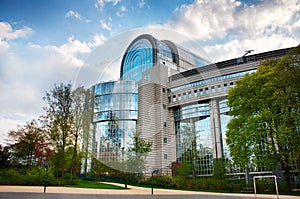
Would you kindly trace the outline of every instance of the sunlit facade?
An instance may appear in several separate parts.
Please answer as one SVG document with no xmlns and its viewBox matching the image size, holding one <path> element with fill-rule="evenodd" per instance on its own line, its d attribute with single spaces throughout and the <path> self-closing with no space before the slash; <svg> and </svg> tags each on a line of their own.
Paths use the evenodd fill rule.
<svg viewBox="0 0 300 199">
<path fill-rule="evenodd" d="M 132 135 L 137 132 L 141 133 L 141 137 L 146 140 L 152 142 L 152 150 L 147 156 L 146 174 L 158 169 L 170 175 L 175 172 L 173 166 L 181 164 L 190 164 L 193 168 L 193 176 L 213 176 L 214 159 L 231 159 L 225 136 L 227 125 L 231 118 L 228 114 L 229 110 L 226 97 L 229 89 L 234 87 L 236 80 L 242 78 L 245 74 L 254 72 L 262 60 L 283 56 L 290 49 L 285 49 L 247 56 L 211 64 L 206 60 L 194 54 L 170 41 L 157 39 L 150 35 L 141 35 L 132 41 L 124 53 L 121 65 L 119 81 L 115 81 L 95 84 L 92 88 L 94 93 L 93 126 L 93 146 L 92 152 L 94 157 L 102 161 L 118 161 L 126 159 L 126 152 L 130 147 Z"/>
<path fill-rule="evenodd" d="M 130 138 L 136 131 L 136 122 L 138 118 L 137 107 L 138 102 L 137 83 L 136 81 L 111 81 L 97 84 L 93 87 L 94 95 L 93 128 L 94 134 L 93 134 L 95 158 L 101 161 L 109 162 L 113 161 L 117 161 L 124 158 L 124 150 L 129 148 Z"/>
</svg>

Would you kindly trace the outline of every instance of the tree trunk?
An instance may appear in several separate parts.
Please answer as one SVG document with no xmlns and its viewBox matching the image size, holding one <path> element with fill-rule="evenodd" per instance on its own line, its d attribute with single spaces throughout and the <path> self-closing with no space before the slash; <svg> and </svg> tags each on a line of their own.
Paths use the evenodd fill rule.
<svg viewBox="0 0 300 199">
<path fill-rule="evenodd" d="M 284 173 L 284 179 L 286 183 L 288 191 L 287 189 L 287 191 L 290 192 L 292 188 L 290 174 L 290 170 L 289 166 L 285 165 L 283 166 L 282 164 L 282 166 Z"/>
<path fill-rule="evenodd" d="M 76 133 L 75 137 L 75 141 L 73 154 L 72 159 L 71 172 L 70 170 L 71 175 L 70 176 L 70 180 L 74 179 L 73 178 L 73 174 L 75 169 L 75 173 L 76 175 L 76 171 L 77 155 L 77 149 L 78 137 L 78 133 Z"/>
</svg>

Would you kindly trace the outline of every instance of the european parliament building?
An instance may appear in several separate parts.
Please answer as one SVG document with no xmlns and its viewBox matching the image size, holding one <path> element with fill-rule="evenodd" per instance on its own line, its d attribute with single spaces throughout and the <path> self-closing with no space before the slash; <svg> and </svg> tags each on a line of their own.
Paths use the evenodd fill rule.
<svg viewBox="0 0 300 199">
<path fill-rule="evenodd" d="M 159 40 L 148 34 L 139 36 L 131 42 L 123 56 L 120 69 L 120 80 L 101 83 L 96 84 L 91 88 L 94 94 L 92 140 L 90 147 L 94 157 L 103 162 L 126 160 L 126 152 L 132 143 L 132 137 L 136 132 L 140 133 L 141 138 L 152 143 L 152 150 L 147 154 L 145 172 L 150 173 L 157 169 L 170 175 L 174 172 L 174 167 L 185 162 L 193 162 L 197 176 L 210 176 L 214 173 L 213 166 L 214 160 L 220 158 L 227 159 L 231 156 L 226 143 L 226 126 L 231 118 L 228 114 L 229 109 L 226 98 L 228 90 L 234 86 L 236 81 L 246 74 L 255 71 L 260 63 L 264 60 L 284 56 L 290 49 L 282 49 L 258 54 L 248 55 L 238 58 L 216 63 L 211 63 L 168 40 Z M 91 160 L 87 160 L 85 167 L 89 170 L 91 166 Z M 197 156 L 192 156 L 193 151 L 197 151 Z"/>
</svg>

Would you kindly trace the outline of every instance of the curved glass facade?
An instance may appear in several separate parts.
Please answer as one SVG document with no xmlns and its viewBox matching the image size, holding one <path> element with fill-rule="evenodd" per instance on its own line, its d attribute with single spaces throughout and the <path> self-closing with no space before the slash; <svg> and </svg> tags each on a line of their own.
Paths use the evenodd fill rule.
<svg viewBox="0 0 300 199">
<path fill-rule="evenodd" d="M 117 81 L 115 82 L 108 82 L 95 85 L 94 90 L 94 114 L 93 121 L 95 125 L 94 128 L 94 136 L 96 155 L 98 159 L 104 162 L 108 162 L 122 159 L 119 158 L 124 158 L 124 150 L 129 149 L 130 139 L 136 131 L 136 122 L 138 118 L 137 105 L 138 107 L 138 96 L 137 94 L 138 86 L 136 81 Z"/>
<path fill-rule="evenodd" d="M 137 120 L 137 115 L 138 97 L 137 90 L 138 90 L 136 81 L 119 81 L 117 82 L 108 82 L 95 85 L 94 113 L 93 121 L 98 122 L 110 120 Z"/>
<path fill-rule="evenodd" d="M 194 68 L 203 66 L 209 63 L 208 61 L 190 52 L 168 40 L 156 40 L 153 36 L 145 34 L 138 37 L 130 44 L 123 57 L 120 75 L 122 80 L 136 80 L 138 81 L 142 79 L 142 73 L 149 69 L 154 68 L 155 64 L 159 64 L 164 65 L 176 71 L 181 72 Z"/>
<path fill-rule="evenodd" d="M 121 70 L 121 78 L 124 80 L 141 80 L 142 78 L 142 72 L 143 72 L 153 67 L 154 60 L 153 53 L 153 48 L 151 42 L 147 39 L 140 39 L 131 45 L 131 46 L 126 52 L 125 56 L 124 56 Z"/>
</svg>

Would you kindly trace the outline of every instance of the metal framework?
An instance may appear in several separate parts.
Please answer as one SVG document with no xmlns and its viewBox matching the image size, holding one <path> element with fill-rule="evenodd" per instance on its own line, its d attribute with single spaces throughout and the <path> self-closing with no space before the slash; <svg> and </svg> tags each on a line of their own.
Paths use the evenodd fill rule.
<svg viewBox="0 0 300 199">
<path fill-rule="evenodd" d="M 269 178 L 274 178 L 275 185 L 276 189 L 277 197 L 279 199 L 278 189 L 277 178 L 275 175 L 270 175 L 272 176 L 257 176 L 253 177 L 254 184 L 254 188 L 255 196 L 256 198 L 256 180 L 255 182 L 256 179 Z"/>
</svg>

